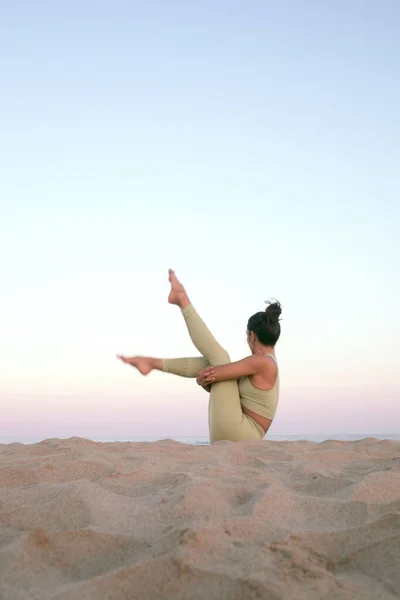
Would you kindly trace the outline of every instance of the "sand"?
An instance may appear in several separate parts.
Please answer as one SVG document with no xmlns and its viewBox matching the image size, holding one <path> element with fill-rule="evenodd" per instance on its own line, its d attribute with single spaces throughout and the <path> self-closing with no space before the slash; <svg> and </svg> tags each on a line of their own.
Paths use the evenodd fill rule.
<svg viewBox="0 0 400 600">
<path fill-rule="evenodd" d="M 396 599 L 400 594 L 400 442 L 369 438 L 355 442 L 329 441 L 323 443 L 258 441 L 234 443 L 222 441 L 212 446 L 191 446 L 168 440 L 149 443 L 99 443 L 79 438 L 65 440 L 51 439 L 30 446 L 17 443 L 0 446 L 0 599 L 117 600 L 139 599 L 248 600 L 263 598 L 270 600 Z"/>
</svg>

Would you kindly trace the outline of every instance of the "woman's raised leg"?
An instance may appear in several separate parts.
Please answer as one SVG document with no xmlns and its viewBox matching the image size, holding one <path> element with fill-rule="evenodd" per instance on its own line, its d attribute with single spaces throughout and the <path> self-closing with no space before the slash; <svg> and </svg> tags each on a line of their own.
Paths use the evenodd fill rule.
<svg viewBox="0 0 400 600">
<path fill-rule="evenodd" d="M 186 292 L 183 286 L 176 277 L 174 271 L 169 270 L 169 280 L 171 284 L 171 289 L 168 300 L 172 304 L 177 305 L 181 310 L 190 336 L 194 345 L 203 357 L 213 366 L 229 363 L 230 359 L 228 352 L 218 343 L 192 305 Z"/>
</svg>

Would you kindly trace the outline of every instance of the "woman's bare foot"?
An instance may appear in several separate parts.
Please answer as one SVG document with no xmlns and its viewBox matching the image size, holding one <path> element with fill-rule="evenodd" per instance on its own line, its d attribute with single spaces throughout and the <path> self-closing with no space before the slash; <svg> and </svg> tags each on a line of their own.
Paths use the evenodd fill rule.
<svg viewBox="0 0 400 600">
<path fill-rule="evenodd" d="M 171 284 L 171 290 L 168 299 L 169 304 L 174 304 L 178 306 L 182 309 L 183 308 L 190 305 L 191 303 L 183 286 L 176 277 L 175 272 L 171 269 L 169 269 L 169 280 Z"/>
<path fill-rule="evenodd" d="M 152 370 L 157 368 L 156 363 L 156 359 L 150 357 L 136 356 L 132 357 L 128 357 L 121 355 L 117 355 L 117 358 L 123 362 L 137 368 L 142 375 L 148 375 Z"/>
</svg>

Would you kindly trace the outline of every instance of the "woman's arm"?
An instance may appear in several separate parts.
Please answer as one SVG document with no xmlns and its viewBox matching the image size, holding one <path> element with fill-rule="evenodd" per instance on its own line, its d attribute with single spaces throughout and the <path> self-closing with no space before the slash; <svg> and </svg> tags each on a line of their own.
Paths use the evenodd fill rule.
<svg viewBox="0 0 400 600">
<path fill-rule="evenodd" d="M 228 380 L 237 380 L 242 377 L 265 373 L 265 370 L 268 364 L 264 356 L 258 355 L 252 355 L 250 356 L 235 362 L 217 366 L 215 367 L 209 366 L 199 372 L 198 376 L 203 385 L 209 383 L 215 383 Z"/>
</svg>

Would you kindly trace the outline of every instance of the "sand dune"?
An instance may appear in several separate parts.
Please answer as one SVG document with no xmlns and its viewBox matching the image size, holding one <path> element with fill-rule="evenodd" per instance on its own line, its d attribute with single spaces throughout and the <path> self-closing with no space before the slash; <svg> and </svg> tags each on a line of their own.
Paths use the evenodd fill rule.
<svg viewBox="0 0 400 600">
<path fill-rule="evenodd" d="M 66 440 L 53 439 L 27 446 L 17 443 L 0 446 L 0 600 L 123 600 L 136 599 L 251 600 L 261 598 L 273 600 L 387 600 L 400 598 L 400 442 L 367 439 L 356 442 L 220 442 L 212 446 L 191 446 L 168 440 L 149 443 L 98 443 L 78 438 Z"/>
</svg>

